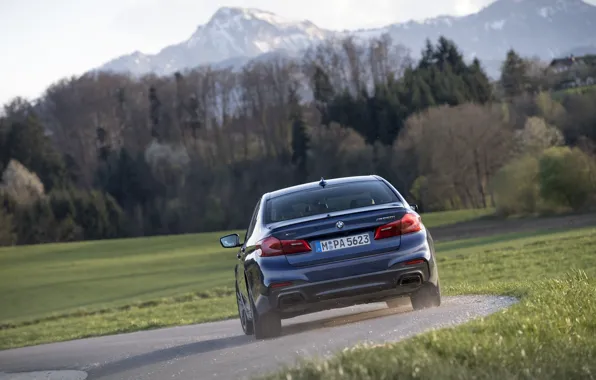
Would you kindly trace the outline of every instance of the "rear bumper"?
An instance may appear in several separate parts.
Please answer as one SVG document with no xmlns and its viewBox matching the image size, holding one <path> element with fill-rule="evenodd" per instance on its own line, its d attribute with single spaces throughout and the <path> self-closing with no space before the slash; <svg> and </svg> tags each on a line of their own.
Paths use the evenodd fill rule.
<svg viewBox="0 0 596 380">
<path fill-rule="evenodd" d="M 428 262 L 412 265 L 397 264 L 388 270 L 312 283 L 304 283 L 291 285 L 286 287 L 270 289 L 269 294 L 259 295 L 256 306 L 260 313 L 274 310 L 279 312 L 286 318 L 302 314 L 340 307 L 344 307 L 356 304 L 382 301 L 387 299 L 410 294 L 418 289 L 426 282 L 437 282 L 433 278 L 432 272 Z"/>
</svg>

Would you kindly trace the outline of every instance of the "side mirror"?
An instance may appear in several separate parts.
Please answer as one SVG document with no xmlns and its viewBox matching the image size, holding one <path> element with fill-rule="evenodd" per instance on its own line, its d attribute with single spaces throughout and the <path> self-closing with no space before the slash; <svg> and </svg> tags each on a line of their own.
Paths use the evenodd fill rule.
<svg viewBox="0 0 596 380">
<path fill-rule="evenodd" d="M 414 211 L 418 213 L 420 212 L 419 209 L 418 205 L 416 204 L 411 204 L 410 206 Z"/>
<path fill-rule="evenodd" d="M 220 244 L 225 248 L 234 248 L 240 246 L 240 239 L 238 234 L 231 234 L 220 238 Z"/>
</svg>

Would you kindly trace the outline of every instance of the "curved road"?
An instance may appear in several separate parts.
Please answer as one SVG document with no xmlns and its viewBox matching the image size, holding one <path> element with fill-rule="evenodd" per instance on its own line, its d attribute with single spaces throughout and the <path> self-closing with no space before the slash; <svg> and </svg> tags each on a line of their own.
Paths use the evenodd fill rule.
<svg viewBox="0 0 596 380">
<path fill-rule="evenodd" d="M 0 380 L 59 379 L 124 379 L 147 380 L 180 379 L 242 379 L 275 370 L 285 364 L 293 364 L 298 357 L 325 356 L 360 343 L 381 343 L 403 339 L 430 329 L 450 326 L 493 313 L 514 303 L 515 299 L 504 297 L 473 296 L 445 297 L 441 307 L 413 312 L 408 301 L 399 309 L 389 309 L 383 304 L 378 303 L 328 311 L 290 319 L 283 322 L 283 336 L 272 340 L 256 341 L 251 337 L 243 335 L 238 320 L 233 320 L 102 337 L 0 351 Z M 22 372 L 45 371 L 27 375 Z M 47 372 L 59 370 L 72 370 L 68 372 Z"/>
</svg>

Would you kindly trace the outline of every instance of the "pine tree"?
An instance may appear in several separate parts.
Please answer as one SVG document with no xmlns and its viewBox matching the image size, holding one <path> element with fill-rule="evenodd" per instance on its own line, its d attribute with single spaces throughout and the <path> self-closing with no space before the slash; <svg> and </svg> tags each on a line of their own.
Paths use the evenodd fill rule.
<svg viewBox="0 0 596 380">
<path fill-rule="evenodd" d="M 438 43 L 434 53 L 435 62 L 437 67 L 443 71 L 447 71 L 449 68 L 455 75 L 460 75 L 464 73 L 466 69 L 466 65 L 463 59 L 463 56 L 453 41 L 441 36 L 438 41 Z"/>
<path fill-rule="evenodd" d="M 502 65 L 500 82 L 506 96 L 511 97 L 517 96 L 522 94 L 525 92 L 528 80 L 525 61 L 512 49 L 508 51 L 506 59 Z"/>
<path fill-rule="evenodd" d="M 423 51 L 422 52 L 422 56 L 419 62 L 418 67 L 420 69 L 427 69 L 431 67 L 434 63 L 435 57 L 435 51 L 430 39 L 427 38 L 425 42 L 425 47 Z"/>
<path fill-rule="evenodd" d="M 475 58 L 469 68 L 469 70 L 466 76 L 466 80 L 471 92 L 473 102 L 474 101 L 482 104 L 486 103 L 492 99 L 492 87 L 488 78 L 478 59 Z"/>
</svg>

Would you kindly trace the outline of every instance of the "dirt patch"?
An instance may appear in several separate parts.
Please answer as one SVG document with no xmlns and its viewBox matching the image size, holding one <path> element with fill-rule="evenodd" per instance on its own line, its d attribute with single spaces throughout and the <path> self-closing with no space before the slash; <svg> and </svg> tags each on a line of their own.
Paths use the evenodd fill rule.
<svg viewBox="0 0 596 380">
<path fill-rule="evenodd" d="M 596 226 L 596 213 L 586 214 L 534 218 L 512 219 L 508 219 L 486 218 L 463 222 L 450 225 L 432 228 L 430 230 L 434 240 L 440 242 L 462 239 L 482 237 L 510 233 L 522 233 L 555 230 L 561 230 L 593 226 Z"/>
</svg>

